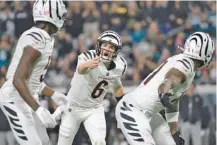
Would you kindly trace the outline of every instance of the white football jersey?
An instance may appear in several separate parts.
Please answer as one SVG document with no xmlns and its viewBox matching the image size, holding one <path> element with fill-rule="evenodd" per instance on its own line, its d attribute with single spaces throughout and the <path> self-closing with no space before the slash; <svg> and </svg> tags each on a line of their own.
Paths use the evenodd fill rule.
<svg viewBox="0 0 217 145">
<path fill-rule="evenodd" d="M 76 71 L 72 79 L 71 83 L 71 87 L 67 95 L 72 104 L 76 105 L 80 107 L 88 108 L 97 107 L 101 105 L 104 98 L 108 90 L 108 89 L 121 85 L 121 77 L 124 73 L 126 70 L 127 64 L 125 60 L 121 57 L 117 57 L 113 62 L 112 60 L 112 65 L 113 69 L 109 70 L 106 67 L 102 62 L 100 62 L 98 67 L 93 69 L 89 69 L 87 73 L 85 74 L 79 74 L 77 70 Z M 95 50 L 92 50 L 84 52 L 78 56 L 78 61 L 77 66 L 82 63 L 83 63 L 87 60 L 96 57 L 96 52 Z"/>
<path fill-rule="evenodd" d="M 48 66 L 50 62 L 54 44 L 54 38 L 50 36 L 47 32 L 41 29 L 34 27 L 32 27 L 32 28 L 26 31 L 21 35 L 19 39 L 12 59 L 6 76 L 7 81 L 4 83 L 1 89 L 4 99 L 0 101 L 13 101 L 22 99 L 17 91 L 13 85 L 13 78 L 18 65 L 20 59 L 23 53 L 24 48 L 28 46 L 38 50 L 41 54 L 40 58 L 37 61 L 34 66 L 31 74 L 29 77 L 28 82 L 28 86 L 32 95 L 37 98 L 38 94 L 37 96 L 39 90 L 45 74 L 47 71 Z"/>
<path fill-rule="evenodd" d="M 186 81 L 182 84 L 170 90 L 175 95 L 171 97 L 171 100 L 178 99 L 184 94 L 189 86 L 192 82 L 195 76 L 194 63 L 191 59 L 187 57 L 182 54 L 179 54 L 169 58 L 157 68 L 150 74 L 145 79 L 140 85 L 140 86 L 135 89 L 129 96 L 134 96 L 126 99 L 132 99 L 143 109 L 147 110 L 151 113 L 149 114 L 155 113 L 160 111 L 164 108 L 160 101 L 158 93 L 158 89 L 160 85 L 163 81 L 167 72 L 172 68 L 178 69 L 179 71 L 183 72 L 186 76 Z"/>
</svg>

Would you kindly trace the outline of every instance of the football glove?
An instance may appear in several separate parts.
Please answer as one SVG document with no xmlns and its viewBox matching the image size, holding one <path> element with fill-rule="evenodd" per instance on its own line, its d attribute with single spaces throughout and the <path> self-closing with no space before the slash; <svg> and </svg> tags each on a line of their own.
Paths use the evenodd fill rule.
<svg viewBox="0 0 217 145">
<path fill-rule="evenodd" d="M 176 145 L 184 145 L 185 141 L 184 140 L 180 134 L 181 133 L 177 132 L 176 133 L 172 135 L 174 140 L 176 143 Z"/>
<path fill-rule="evenodd" d="M 54 128 L 56 125 L 57 124 L 55 118 L 51 115 L 49 111 L 42 107 L 40 107 L 35 111 L 37 112 L 35 112 L 38 117 L 41 121 L 46 127 L 47 128 Z"/>
<path fill-rule="evenodd" d="M 161 93 L 160 95 L 159 93 L 160 100 L 163 106 L 167 108 L 172 108 L 173 106 L 173 102 L 172 104 L 170 97 L 174 94 L 170 93 Z"/>
<path fill-rule="evenodd" d="M 51 97 L 52 101 L 53 99 L 55 103 L 59 106 L 64 106 L 68 104 L 69 102 L 68 98 L 63 94 L 62 93 L 54 92 L 54 93 Z"/>
<path fill-rule="evenodd" d="M 54 119 L 55 117 L 56 121 L 59 121 L 61 118 L 61 114 L 62 116 L 63 111 L 59 106 L 52 115 Z"/>
<path fill-rule="evenodd" d="M 66 104 L 68 105 L 64 105 L 58 106 L 52 115 L 56 120 L 56 121 L 60 121 L 62 114 L 66 111 L 67 111 L 70 106 L 70 103 Z"/>
</svg>

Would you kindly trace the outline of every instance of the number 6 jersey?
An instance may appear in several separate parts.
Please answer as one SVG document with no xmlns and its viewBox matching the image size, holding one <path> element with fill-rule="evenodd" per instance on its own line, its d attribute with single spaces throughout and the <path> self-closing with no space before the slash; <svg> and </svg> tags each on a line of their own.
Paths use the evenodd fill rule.
<svg viewBox="0 0 217 145">
<path fill-rule="evenodd" d="M 28 86 L 30 90 L 31 96 L 32 94 L 34 98 L 37 98 L 38 95 L 37 95 L 44 77 L 45 73 L 47 72 L 47 68 L 50 62 L 50 59 L 52 54 L 54 42 L 54 38 L 50 36 L 47 32 L 41 29 L 34 27 L 32 27 L 32 28 L 24 32 L 20 37 L 17 44 L 11 63 L 8 69 L 7 75 L 6 78 L 7 80 L 3 85 L 0 91 L 1 91 L 2 95 L 0 93 L 0 102 L 9 102 L 11 101 L 22 100 L 22 98 L 17 91 L 13 85 L 13 78 L 17 68 L 20 59 L 21 59 L 23 52 L 24 48 L 28 46 L 33 48 L 37 50 L 41 53 L 41 55 L 36 62 L 33 67 L 32 72 L 28 79 Z"/>
<path fill-rule="evenodd" d="M 76 105 L 76 106 L 84 108 L 88 108 L 97 107 L 101 105 L 104 98 L 104 97 L 109 89 L 121 85 L 121 77 L 124 73 L 126 70 L 127 64 L 125 60 L 121 57 L 118 57 L 112 61 L 110 66 L 111 66 L 109 71 L 106 67 L 102 62 L 100 62 L 98 67 L 93 69 L 89 69 L 87 73 L 83 74 L 79 74 L 77 70 L 76 71 L 73 78 L 71 82 L 71 87 L 69 91 L 67 96 L 72 104 Z M 92 59 L 97 56 L 96 55 L 96 51 L 92 50 L 84 52 L 78 56 L 78 62 L 77 67 L 81 64 L 88 60 Z"/>
</svg>

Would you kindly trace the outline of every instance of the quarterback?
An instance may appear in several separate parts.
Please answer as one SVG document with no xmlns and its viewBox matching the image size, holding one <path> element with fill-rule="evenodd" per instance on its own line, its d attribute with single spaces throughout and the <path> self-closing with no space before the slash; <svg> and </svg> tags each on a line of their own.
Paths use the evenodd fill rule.
<svg viewBox="0 0 217 145">
<path fill-rule="evenodd" d="M 183 49 L 183 53 L 173 56 L 169 58 L 151 73 L 135 90 L 130 93 L 126 95 L 121 99 L 116 107 L 116 118 L 119 126 L 126 138 L 130 145 L 177 145 L 183 145 L 184 141 L 180 135 L 177 131 L 177 124 L 179 112 L 178 109 L 179 100 L 184 93 L 192 82 L 194 78 L 195 74 L 197 68 L 204 66 L 208 66 L 212 59 L 214 51 L 214 44 L 210 37 L 207 33 L 199 32 L 195 32 L 187 38 Z M 166 112 L 165 116 L 168 123 L 167 124 L 159 113 L 164 108 Z"/>
<path fill-rule="evenodd" d="M 41 106 L 39 104 L 38 94 L 43 94 L 47 96 L 50 96 L 53 101 L 62 108 L 67 102 L 66 97 L 62 94 L 54 91 L 43 83 L 44 76 L 47 70 L 50 60 L 54 44 L 54 39 L 52 35 L 56 33 L 60 29 L 61 29 L 64 23 L 66 14 L 66 10 L 65 6 L 61 0 L 43 1 L 45 0 L 36 0 L 33 6 L 33 15 L 35 26 L 24 32 L 20 37 L 16 46 L 15 52 L 8 70 L 6 77 L 6 81 L 3 85 L 0 91 L 0 106 L 8 120 L 13 133 L 16 139 L 20 145 L 51 145 L 45 128 L 55 127 L 56 123 L 55 117 L 50 114 L 50 112 Z"/>
<path fill-rule="evenodd" d="M 78 62 L 76 71 L 74 76 L 71 82 L 71 86 L 74 86 L 69 91 L 67 95 L 69 101 L 71 105 L 69 106 L 68 110 L 63 113 L 59 132 L 59 136 L 58 145 L 71 145 L 76 134 L 79 128 L 82 122 L 90 138 L 93 145 L 105 145 L 106 129 L 106 125 L 103 105 L 101 104 L 109 88 L 113 90 L 117 100 L 121 99 L 124 93 L 121 81 L 121 77 L 126 70 L 127 64 L 124 58 L 118 56 L 118 52 L 120 51 L 122 44 L 121 39 L 119 35 L 113 31 L 106 31 L 101 33 L 98 39 L 95 50 L 92 50 L 81 53 L 78 57 Z"/>
</svg>

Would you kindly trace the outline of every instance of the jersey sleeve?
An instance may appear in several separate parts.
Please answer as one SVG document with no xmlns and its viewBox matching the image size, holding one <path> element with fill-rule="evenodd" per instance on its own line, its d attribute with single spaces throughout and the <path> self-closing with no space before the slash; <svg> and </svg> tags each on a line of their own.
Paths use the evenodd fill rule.
<svg viewBox="0 0 217 145">
<path fill-rule="evenodd" d="M 78 65 L 85 62 L 85 61 L 93 59 L 95 56 L 96 58 L 96 53 L 92 51 L 86 51 L 82 53 L 78 56 L 78 61 L 77 65 Z"/>
<path fill-rule="evenodd" d="M 185 58 L 180 59 L 176 60 L 173 66 L 173 68 L 177 69 L 183 73 L 187 76 L 191 73 L 193 72 L 193 68 L 194 68 L 193 64 L 187 59 Z"/>
<path fill-rule="evenodd" d="M 78 60 L 77 65 L 81 64 L 88 60 L 90 60 L 90 56 L 86 53 L 88 52 L 84 52 L 82 53 L 78 56 Z"/>
<path fill-rule="evenodd" d="M 24 48 L 28 46 L 33 47 L 31 48 L 38 50 L 41 54 L 45 48 L 45 38 L 42 36 L 43 35 L 37 32 L 31 32 L 27 34 L 26 34 L 23 39 L 23 43 L 22 43 Z"/>
<path fill-rule="evenodd" d="M 85 52 L 81 53 L 78 57 L 77 66 L 77 69 L 79 65 L 87 61 L 88 60 L 90 60 L 90 56 Z M 91 69 L 86 70 L 88 71 Z"/>
<path fill-rule="evenodd" d="M 116 87 L 122 86 L 121 78 L 119 78 L 117 79 L 112 82 L 113 88 L 118 88 Z"/>
<path fill-rule="evenodd" d="M 122 76 L 123 75 L 126 73 L 127 67 L 127 61 L 122 57 L 120 57 L 121 60 L 123 64 Z"/>
</svg>

